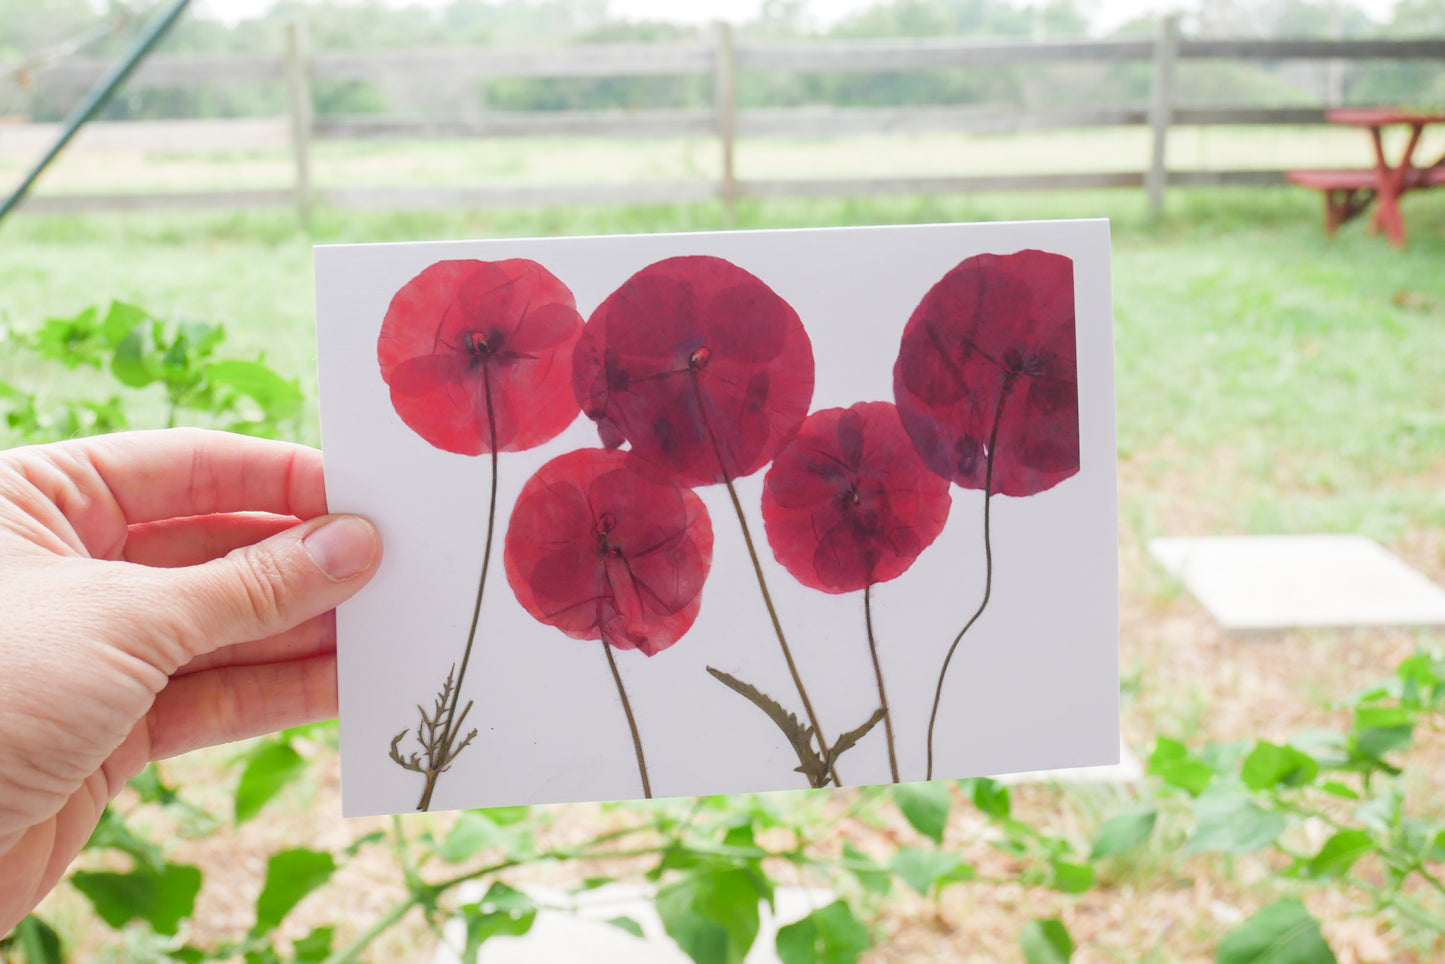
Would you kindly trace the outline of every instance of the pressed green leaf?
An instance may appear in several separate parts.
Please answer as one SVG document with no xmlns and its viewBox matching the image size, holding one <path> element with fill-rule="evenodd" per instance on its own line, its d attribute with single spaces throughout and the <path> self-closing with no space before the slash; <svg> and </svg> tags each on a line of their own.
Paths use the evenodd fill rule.
<svg viewBox="0 0 1445 964">
<path fill-rule="evenodd" d="M 891 890 L 892 878 L 888 869 L 846 841 L 843 847 L 843 857 L 854 865 L 849 869 L 866 891 L 881 895 L 886 894 Z"/>
<path fill-rule="evenodd" d="M 1336 964 L 1336 958 L 1322 935 L 1319 924 L 1297 900 L 1281 900 L 1267 906 L 1224 936 L 1216 950 L 1216 964 Z"/>
<path fill-rule="evenodd" d="M 1020 933 L 1019 942 L 1027 964 L 1067 964 L 1071 960 L 1075 945 L 1065 925 L 1058 919 L 1037 919 L 1029 922 Z"/>
<path fill-rule="evenodd" d="M 741 964 L 756 938 L 759 928 L 759 902 L 769 894 L 754 873 L 740 869 L 710 869 L 691 872 L 657 891 L 655 905 L 667 933 L 696 964 Z"/>
<path fill-rule="evenodd" d="M 252 818 L 287 784 L 305 772 L 307 761 L 293 748 L 285 742 L 271 742 L 263 745 L 249 756 L 234 795 L 234 822 L 239 825 Z"/>
<path fill-rule="evenodd" d="M 608 923 L 638 938 L 644 938 L 645 934 L 641 926 L 637 921 L 630 917 L 624 916 L 608 919 Z"/>
<path fill-rule="evenodd" d="M 926 896 L 935 885 L 941 885 L 967 879 L 973 871 L 956 853 L 932 849 L 904 847 L 895 852 L 891 862 L 892 870 L 916 892 Z"/>
<path fill-rule="evenodd" d="M 1313 877 L 1337 877 L 1346 874 L 1356 861 L 1376 848 L 1373 840 L 1368 833 L 1362 830 L 1342 830 L 1330 837 L 1316 854 L 1307 862 L 1305 870 Z"/>
<path fill-rule="evenodd" d="M 268 861 L 264 886 L 256 902 L 257 920 L 252 934 L 260 935 L 270 932 L 307 895 L 325 882 L 337 868 L 333 855 L 327 852 L 297 848 L 273 853 Z"/>
<path fill-rule="evenodd" d="M 893 801 L 913 828 L 938 843 L 942 842 L 951 804 L 951 798 L 947 784 L 940 782 L 898 784 L 892 788 Z"/>
<path fill-rule="evenodd" d="M 840 899 L 796 922 L 779 929 L 776 940 L 777 953 L 783 964 L 856 964 L 861 954 L 873 945 L 866 928 L 857 920 L 848 904 Z"/>
<path fill-rule="evenodd" d="M 206 365 L 205 374 L 211 384 L 231 389 L 255 401 L 271 420 L 283 420 L 294 416 L 300 412 L 304 401 L 304 396 L 297 382 L 287 380 L 263 363 L 238 360 L 223 360 Z"/>
<path fill-rule="evenodd" d="M 160 872 L 143 866 L 127 874 L 78 872 L 70 876 L 71 883 L 86 896 L 100 917 L 112 928 L 119 928 L 136 919 L 146 920 L 158 934 L 171 935 L 176 934 L 180 921 L 192 915 L 196 896 L 202 883 L 202 874 L 198 867 L 167 863 Z"/>
<path fill-rule="evenodd" d="M 1195 832 L 1184 847 L 1184 853 L 1219 852 L 1243 853 L 1257 851 L 1273 843 L 1285 829 L 1287 823 L 1283 814 L 1262 809 L 1241 793 L 1234 790 L 1214 788 L 1197 798 L 1195 808 L 1198 823 Z"/>
<path fill-rule="evenodd" d="M 1157 808 L 1150 806 L 1129 809 L 1115 815 L 1105 822 L 1096 835 L 1091 850 L 1091 859 L 1097 859 L 1121 853 L 1144 843 L 1149 837 L 1156 823 L 1158 814 Z"/>
<path fill-rule="evenodd" d="M 1166 783 L 1184 790 L 1192 796 L 1199 796 L 1213 780 L 1215 772 L 1207 763 L 1192 755 L 1181 742 L 1166 737 L 1160 737 L 1148 761 L 1147 772 L 1162 779 Z"/>
<path fill-rule="evenodd" d="M 1292 746 L 1284 746 L 1260 740 L 1249 754 L 1245 761 L 1241 775 L 1242 780 L 1248 788 L 1259 791 L 1272 789 L 1278 786 L 1297 787 L 1312 782 L 1320 771 L 1320 765 L 1312 756 Z"/>
</svg>

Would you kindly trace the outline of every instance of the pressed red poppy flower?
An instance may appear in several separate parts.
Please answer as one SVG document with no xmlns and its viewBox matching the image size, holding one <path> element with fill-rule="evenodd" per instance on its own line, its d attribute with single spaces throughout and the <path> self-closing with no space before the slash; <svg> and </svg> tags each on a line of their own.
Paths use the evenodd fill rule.
<svg viewBox="0 0 1445 964">
<path fill-rule="evenodd" d="M 713 538 L 710 522 L 702 501 L 691 490 L 655 482 L 639 474 L 625 453 L 590 449 L 571 452 L 548 462 L 526 482 L 512 512 L 504 554 L 508 579 L 520 604 L 537 619 L 577 639 L 600 639 L 618 649 L 637 649 L 650 657 L 673 644 L 690 628 L 700 610 L 702 589 L 710 568 Z"/>
<path fill-rule="evenodd" d="M 570 389 L 572 353 L 583 324 L 570 289 L 543 267 L 527 259 L 499 261 L 449 260 L 430 265 L 398 291 L 389 305 L 378 341 L 378 360 L 395 409 L 404 422 L 435 447 L 467 456 L 493 451 L 517 451 L 532 448 L 556 436 L 574 420 L 579 410 Z"/>
<path fill-rule="evenodd" d="M 603 444 L 614 449 L 626 441 L 649 473 L 693 487 L 744 477 L 762 468 L 795 434 L 810 406 L 814 382 L 812 345 L 794 309 L 761 280 L 724 259 L 704 255 L 670 258 L 642 268 L 613 293 L 591 314 L 577 347 L 573 376 L 577 402 L 597 424 Z"/>
<path fill-rule="evenodd" d="M 892 403 L 869 402 L 815 412 L 807 418 L 796 437 L 776 458 L 765 477 L 762 507 L 768 540 L 778 561 L 803 584 L 829 593 L 853 592 L 900 576 L 943 529 L 951 502 L 948 481 L 927 469 L 904 430 Z"/>
<path fill-rule="evenodd" d="M 1080 469 L 1073 265 L 1065 255 L 1026 249 L 1009 255 L 985 254 L 970 258 L 955 267 L 924 296 L 906 325 L 894 371 L 895 398 L 903 424 L 922 458 L 934 471 L 964 487 L 1013 496 L 1028 496 L 1050 488 Z"/>
</svg>

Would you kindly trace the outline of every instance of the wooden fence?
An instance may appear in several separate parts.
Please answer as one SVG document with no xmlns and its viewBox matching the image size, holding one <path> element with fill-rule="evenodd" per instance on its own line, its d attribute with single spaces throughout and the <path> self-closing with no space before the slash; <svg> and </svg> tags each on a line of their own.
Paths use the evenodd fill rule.
<svg viewBox="0 0 1445 964">
<path fill-rule="evenodd" d="M 171 56 L 150 58 L 127 82 L 133 86 L 182 86 L 237 81 L 277 81 L 287 87 L 288 114 L 284 124 L 295 166 L 291 189 L 31 197 L 25 204 L 32 212 L 295 204 L 304 219 L 313 206 L 404 209 L 593 203 L 670 203 L 720 199 L 731 209 L 737 199 L 789 196 L 846 196 L 1069 188 L 1144 187 L 1155 212 L 1161 211 L 1166 185 L 1280 184 L 1282 170 L 1168 170 L 1165 161 L 1169 130 L 1176 125 L 1324 124 L 1324 108 L 1190 107 L 1176 104 L 1174 70 L 1180 61 L 1214 59 L 1244 61 L 1445 60 L 1445 39 L 1375 40 L 1209 40 L 1181 38 L 1177 17 L 1166 17 L 1151 39 L 1044 42 L 977 42 L 953 39 L 737 43 L 728 24 L 717 24 L 708 43 L 587 45 L 545 50 L 470 48 L 358 52 L 308 51 L 300 27 L 289 29 L 282 56 Z M 535 137 L 709 136 L 717 138 L 721 173 L 716 180 L 529 186 L 327 188 L 314 183 L 309 153 L 313 139 L 413 139 Z M 864 133 L 985 132 L 1142 125 L 1151 131 L 1149 165 L 1141 170 L 1026 175 L 766 180 L 737 178 L 734 160 L 738 137 L 825 137 Z M 853 73 L 1080 63 L 1151 63 L 1152 79 L 1147 105 L 1032 111 L 969 106 L 738 109 L 737 78 L 744 71 Z M 488 78 L 571 78 L 664 75 L 711 77 L 714 97 L 707 109 L 487 112 L 447 119 L 391 117 L 319 118 L 313 115 L 311 85 L 319 81 L 371 80 L 390 73 L 450 82 Z M 74 57 L 37 69 L 30 82 L 84 87 L 108 66 L 99 59 Z M 217 125 L 217 121 L 156 124 L 173 135 L 179 124 Z"/>
</svg>

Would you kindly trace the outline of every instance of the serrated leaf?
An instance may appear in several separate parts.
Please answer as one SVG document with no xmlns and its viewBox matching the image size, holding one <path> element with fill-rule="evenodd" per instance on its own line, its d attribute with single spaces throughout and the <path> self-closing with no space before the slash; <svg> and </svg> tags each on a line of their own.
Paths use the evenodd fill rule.
<svg viewBox="0 0 1445 964">
<path fill-rule="evenodd" d="M 1127 810 L 1113 816 L 1103 824 L 1094 839 L 1090 857 L 1094 859 L 1111 856 L 1124 852 L 1142 844 L 1148 839 L 1156 823 L 1158 814 L 1157 807 L 1145 806 Z"/>
<path fill-rule="evenodd" d="M 1068 964 L 1076 947 L 1065 925 L 1058 919 L 1037 919 L 1029 922 L 1020 933 L 1019 942 L 1027 964 Z"/>
<path fill-rule="evenodd" d="M 305 772 L 307 761 L 293 748 L 285 742 L 268 742 L 250 754 L 234 794 L 234 823 L 239 825 L 254 817 L 282 788 Z"/>
<path fill-rule="evenodd" d="M 332 853 L 301 848 L 274 852 L 268 860 L 265 881 L 256 904 L 257 920 L 252 932 L 256 936 L 264 935 L 276 927 L 302 899 L 326 881 L 337 868 Z"/>
<path fill-rule="evenodd" d="M 1336 958 L 1322 934 L 1319 924 L 1299 902 L 1294 900 L 1281 900 L 1267 906 L 1225 935 L 1218 945 L 1215 958 L 1216 964 L 1337 964 Z"/>
<path fill-rule="evenodd" d="M 898 784 L 891 789 L 894 803 L 915 830 L 941 844 L 952 801 L 948 786 L 942 782 Z"/>
<path fill-rule="evenodd" d="M 813 747 L 813 730 L 811 726 L 804 726 L 793 713 L 789 712 L 776 701 L 751 685 L 736 678 L 725 672 L 710 666 L 706 669 L 712 676 L 762 710 L 786 736 L 800 762 L 799 770 L 809 781 L 809 785 L 815 788 L 825 786 L 828 781 L 828 767 Z"/>
<path fill-rule="evenodd" d="M 862 724 L 858 727 L 839 735 L 829 749 L 827 758 L 828 770 L 841 757 L 843 753 L 850 749 L 880 722 L 886 715 L 886 711 L 880 707 Z"/>
<path fill-rule="evenodd" d="M 742 964 L 757 935 L 759 928 L 759 904 L 765 895 L 765 889 L 755 874 L 741 869 L 710 869 L 689 873 L 657 891 L 655 905 L 666 932 L 696 964 Z"/>
<path fill-rule="evenodd" d="M 145 919 L 158 934 L 175 935 L 181 920 L 193 914 L 195 899 L 202 882 L 202 874 L 198 867 L 167 863 L 160 872 L 141 866 L 129 874 L 76 872 L 70 878 L 72 884 L 86 896 L 98 914 L 110 927 L 118 929 L 132 920 Z"/>
<path fill-rule="evenodd" d="M 861 954 L 872 946 L 872 940 L 866 928 L 857 920 L 848 904 L 838 900 L 778 930 L 775 947 L 782 964 L 856 964 Z"/>
</svg>

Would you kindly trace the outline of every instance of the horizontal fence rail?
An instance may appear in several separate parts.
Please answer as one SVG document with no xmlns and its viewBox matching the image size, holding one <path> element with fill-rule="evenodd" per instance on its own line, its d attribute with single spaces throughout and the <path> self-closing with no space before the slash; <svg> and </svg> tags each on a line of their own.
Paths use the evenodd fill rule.
<svg viewBox="0 0 1445 964">
<path fill-rule="evenodd" d="M 1168 17 L 1152 39 L 982 42 L 955 38 L 793 42 L 735 42 L 730 27 L 719 23 L 708 42 L 664 44 L 599 44 L 550 49 L 441 48 L 367 52 L 307 50 L 303 31 L 292 26 L 283 55 L 193 55 L 153 57 L 127 81 L 133 89 L 267 81 L 286 85 L 289 114 L 277 119 L 96 123 L 78 142 L 83 149 L 131 145 L 140 150 L 178 151 L 194 129 L 193 149 L 289 144 L 294 158 L 294 187 L 290 189 L 32 197 L 25 205 L 31 211 L 296 205 L 304 218 L 315 203 L 351 208 L 434 208 L 592 203 L 673 203 L 748 198 L 1146 187 L 1154 210 L 1162 210 L 1164 186 L 1210 186 L 1283 183 L 1283 170 L 1170 171 L 1163 160 L 1168 132 L 1174 126 L 1323 124 L 1325 107 L 1196 106 L 1175 103 L 1173 75 L 1178 62 L 1194 60 L 1264 61 L 1445 60 L 1445 38 L 1374 40 L 1187 39 L 1179 35 L 1177 18 Z M 451 188 L 330 188 L 315 184 L 310 163 L 310 141 L 483 139 L 516 137 L 716 137 L 723 171 L 718 179 L 628 184 L 541 185 Z M 1147 127 L 1152 134 L 1150 162 L 1140 171 L 924 177 L 741 180 L 734 175 L 737 137 L 822 138 L 862 134 L 999 133 L 1092 127 Z M 1078 63 L 1117 64 L 1150 63 L 1153 77 L 1148 103 L 1075 108 L 1002 109 L 994 105 L 854 107 L 737 108 L 736 85 L 739 72 L 850 74 Z M 489 109 L 447 117 L 314 117 L 312 87 L 316 83 L 367 81 L 387 76 L 464 81 L 501 78 L 712 77 L 713 106 L 681 109 L 515 111 Z M 0 65 L 0 76 L 45 88 L 82 89 L 104 73 L 109 64 L 98 58 L 72 57 L 24 70 Z M 0 150 L 15 153 L 43 140 L 35 125 L 0 124 Z"/>
</svg>

